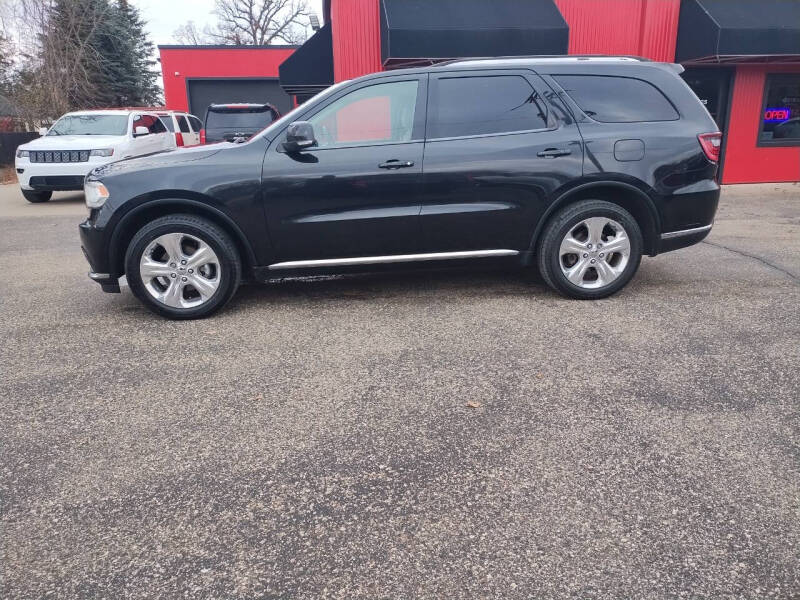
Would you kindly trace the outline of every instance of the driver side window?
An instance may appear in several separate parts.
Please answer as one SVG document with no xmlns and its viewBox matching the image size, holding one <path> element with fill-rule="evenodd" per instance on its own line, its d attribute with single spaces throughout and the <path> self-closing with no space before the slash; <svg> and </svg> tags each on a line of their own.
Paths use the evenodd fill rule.
<svg viewBox="0 0 800 600">
<path fill-rule="evenodd" d="M 374 142 L 403 142 L 412 140 L 418 85 L 418 80 L 383 83 L 358 89 L 335 101 L 308 120 L 313 126 L 318 148 Z"/>
</svg>

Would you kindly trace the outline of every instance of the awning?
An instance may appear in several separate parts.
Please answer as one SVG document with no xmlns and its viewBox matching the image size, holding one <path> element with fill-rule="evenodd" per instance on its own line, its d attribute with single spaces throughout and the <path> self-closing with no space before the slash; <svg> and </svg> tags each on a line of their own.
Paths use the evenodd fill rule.
<svg viewBox="0 0 800 600">
<path fill-rule="evenodd" d="M 567 54 L 569 28 L 553 0 L 434 0 L 381 0 L 381 49 L 383 66 L 397 66 L 465 57 Z"/>
<path fill-rule="evenodd" d="M 315 94 L 334 84 L 333 55 L 331 25 L 329 22 L 312 36 L 279 66 L 279 78 L 281 87 L 290 95 L 310 96 Z"/>
<path fill-rule="evenodd" d="M 676 53 L 676 62 L 722 62 L 764 60 L 775 61 L 797 59 L 800 55 L 800 0 L 682 0 L 680 14 Z"/>
</svg>

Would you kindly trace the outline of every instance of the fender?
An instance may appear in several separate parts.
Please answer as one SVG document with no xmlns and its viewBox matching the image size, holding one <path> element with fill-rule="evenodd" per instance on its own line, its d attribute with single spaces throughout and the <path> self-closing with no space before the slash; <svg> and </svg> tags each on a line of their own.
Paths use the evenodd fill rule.
<svg viewBox="0 0 800 600">
<path fill-rule="evenodd" d="M 608 187 L 616 187 L 632 193 L 642 200 L 653 220 L 656 237 L 661 230 L 661 225 L 659 213 L 651 197 L 640 188 L 624 181 L 603 179 L 586 182 L 571 188 L 561 193 L 550 204 L 536 225 L 531 240 L 529 251 L 533 255 L 535 244 L 547 222 L 554 213 L 569 202 L 570 198 L 577 194 L 593 188 Z"/>
<path fill-rule="evenodd" d="M 185 206 L 200 214 L 204 212 L 212 215 L 223 223 L 227 229 L 233 233 L 236 239 L 237 245 L 245 249 L 247 263 L 253 266 L 258 264 L 250 242 L 235 222 L 224 212 L 206 203 L 195 200 L 184 198 L 165 197 L 146 201 L 138 205 L 123 215 L 114 228 L 110 241 L 111 255 L 111 265 L 119 264 L 120 255 L 119 248 L 119 237 L 135 217 L 143 212 L 163 204 Z"/>
</svg>

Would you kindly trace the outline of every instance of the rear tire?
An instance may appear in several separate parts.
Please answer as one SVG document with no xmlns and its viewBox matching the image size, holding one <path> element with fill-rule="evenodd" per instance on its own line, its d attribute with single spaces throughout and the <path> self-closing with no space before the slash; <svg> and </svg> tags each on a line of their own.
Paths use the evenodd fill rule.
<svg viewBox="0 0 800 600">
<path fill-rule="evenodd" d="M 177 214 L 155 219 L 138 231 L 129 244 L 125 259 L 126 276 L 132 292 L 150 310 L 170 319 L 194 319 L 207 317 L 223 307 L 234 295 L 241 280 L 241 263 L 236 247 L 228 234 L 217 225 L 203 218 L 189 215 Z"/>
<path fill-rule="evenodd" d="M 621 289 L 631 280 L 638 268 L 641 260 L 643 244 L 641 230 L 632 215 L 619 206 L 603 200 L 585 200 L 564 208 L 554 215 L 544 229 L 537 245 L 537 263 L 542 277 L 551 288 L 570 298 L 588 300 L 608 297 Z"/>
<path fill-rule="evenodd" d="M 50 200 L 52 196 L 52 191 L 43 191 L 29 190 L 21 189 L 22 193 L 26 200 L 31 203 L 42 203 L 46 202 Z"/>
</svg>

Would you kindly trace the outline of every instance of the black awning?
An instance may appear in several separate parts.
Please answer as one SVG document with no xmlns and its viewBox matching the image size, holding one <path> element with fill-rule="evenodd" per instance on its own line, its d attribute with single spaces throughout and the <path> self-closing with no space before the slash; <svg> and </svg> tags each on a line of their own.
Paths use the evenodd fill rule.
<svg viewBox="0 0 800 600">
<path fill-rule="evenodd" d="M 287 59 L 279 66 L 279 78 L 280 84 L 286 92 L 292 95 L 313 95 L 333 84 L 334 77 L 331 24 L 327 23 L 301 46 Z"/>
<path fill-rule="evenodd" d="M 676 61 L 714 62 L 731 57 L 759 57 L 789 55 L 800 55 L 800 0 L 682 0 L 680 14 L 676 53 Z"/>
<path fill-rule="evenodd" d="M 537 55 L 542 54 L 567 54 L 569 28 L 553 0 L 425 0 L 381 0 L 381 40 L 382 62 L 386 66 L 464 57 Z"/>
</svg>

